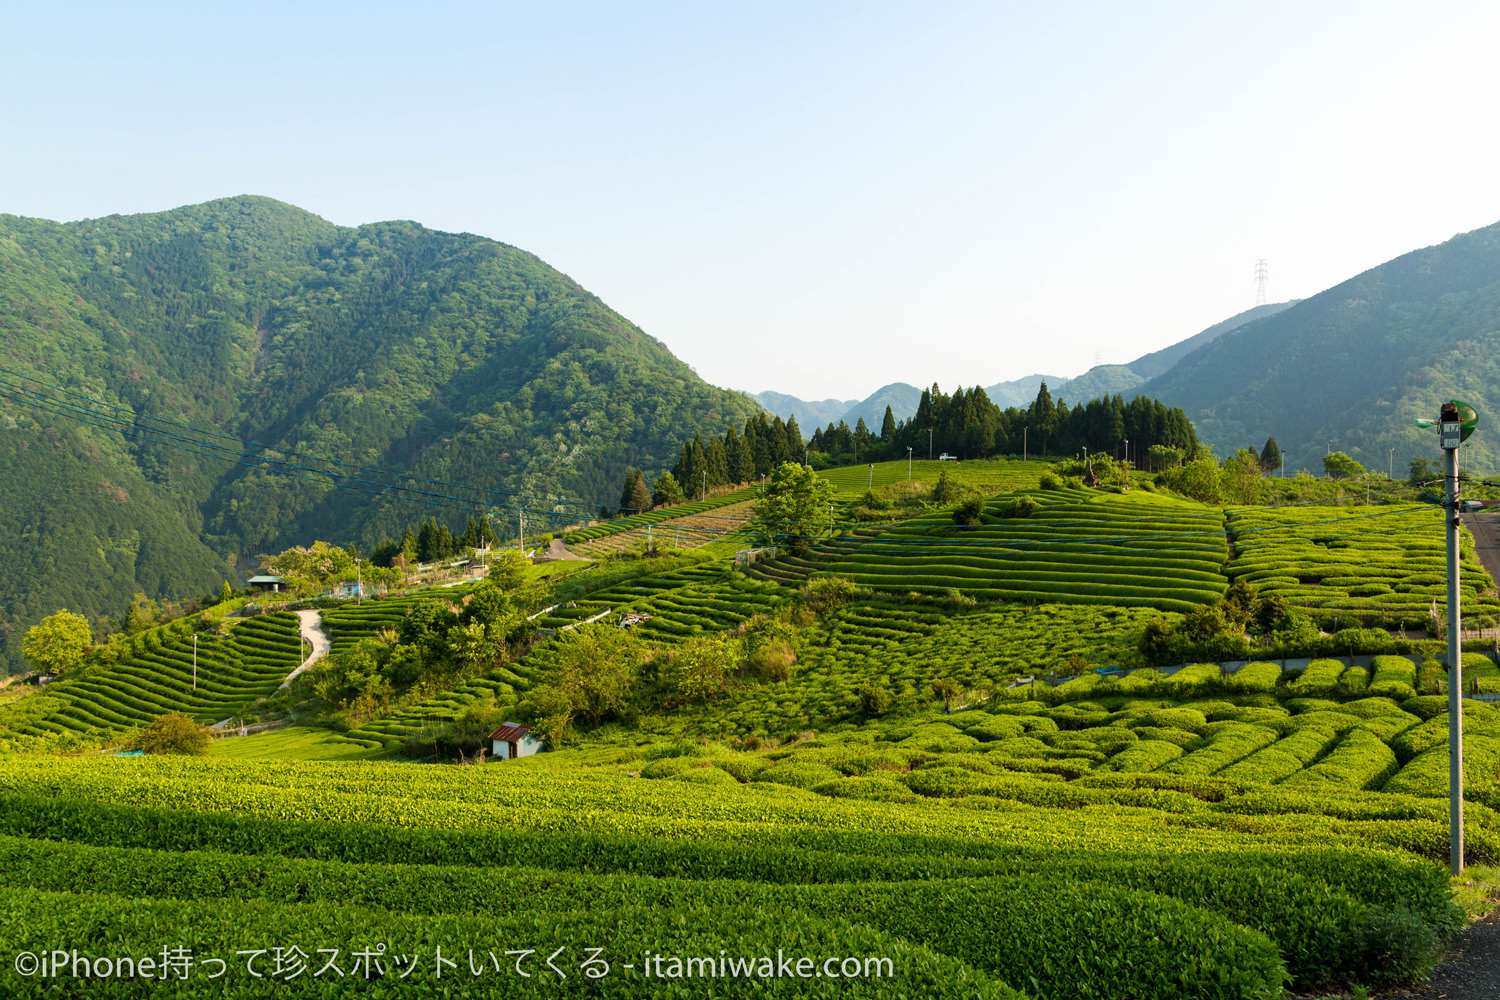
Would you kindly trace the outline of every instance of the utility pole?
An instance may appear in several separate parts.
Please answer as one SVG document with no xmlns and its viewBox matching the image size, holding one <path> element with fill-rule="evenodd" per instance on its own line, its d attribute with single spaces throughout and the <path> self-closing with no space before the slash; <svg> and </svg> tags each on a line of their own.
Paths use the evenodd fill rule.
<svg viewBox="0 0 1500 1000">
<path fill-rule="evenodd" d="M 1255 275 L 1257 282 L 1256 306 L 1264 305 L 1268 302 L 1266 285 L 1268 277 L 1268 261 L 1264 259 L 1258 259 L 1255 268 Z"/>
<path fill-rule="evenodd" d="M 1462 434 L 1456 406 L 1450 403 L 1444 405 L 1441 414 L 1440 442 L 1444 453 L 1447 504 L 1446 545 L 1448 618 L 1450 802 L 1450 863 L 1453 874 L 1460 874 L 1464 867 L 1462 734 L 1462 661 L 1459 547 L 1459 500 L 1457 447 Z"/>
<path fill-rule="evenodd" d="M 1457 451 L 1477 424 L 1477 413 L 1467 404 L 1456 399 L 1442 404 L 1438 421 L 1418 419 L 1418 427 L 1431 427 L 1435 422 L 1439 428 L 1439 443 L 1444 456 L 1446 492 L 1444 502 L 1447 574 L 1448 630 L 1448 687 L 1450 807 L 1450 867 L 1454 875 L 1462 874 L 1464 867 L 1462 737 L 1462 660 L 1459 549 L 1460 511 Z"/>
<path fill-rule="evenodd" d="M 908 481 L 911 482 L 911 463 L 912 447 L 908 446 Z"/>
<path fill-rule="evenodd" d="M 700 501 L 706 499 L 706 470 L 702 474 L 702 489 L 700 495 Z"/>
<path fill-rule="evenodd" d="M 1029 425 L 1023 426 L 1023 461 L 1028 461 L 1028 443 Z"/>
<path fill-rule="evenodd" d="M 193 690 L 196 690 L 197 660 L 198 642 L 198 637 L 196 633 L 193 636 Z"/>
<path fill-rule="evenodd" d="M 362 578 L 361 559 L 356 556 L 357 580 L 357 606 L 362 606 Z"/>
<path fill-rule="evenodd" d="M 1393 479 L 1393 459 L 1395 447 L 1389 449 L 1388 464 L 1388 480 Z"/>
<path fill-rule="evenodd" d="M 867 481 L 867 494 L 872 489 L 873 479 L 873 472 L 874 466 L 872 463 L 869 467 L 869 475 Z"/>
<path fill-rule="evenodd" d="M 932 443 L 933 429 L 929 427 L 929 460 L 933 459 L 932 458 Z"/>
</svg>

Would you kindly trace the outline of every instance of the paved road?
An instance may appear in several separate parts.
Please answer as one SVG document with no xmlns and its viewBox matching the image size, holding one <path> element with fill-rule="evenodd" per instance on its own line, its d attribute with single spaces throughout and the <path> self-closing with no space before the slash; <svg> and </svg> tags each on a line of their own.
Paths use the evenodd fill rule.
<svg viewBox="0 0 1500 1000">
<path fill-rule="evenodd" d="M 1467 928 L 1455 943 L 1455 947 L 1436 969 L 1426 982 L 1410 990 L 1384 995 L 1389 1000 L 1490 1000 L 1500 997 L 1500 911 L 1496 911 Z"/>
<path fill-rule="evenodd" d="M 1500 518 L 1491 512 L 1481 516 L 1471 513 L 1462 514 L 1464 524 L 1474 536 L 1476 545 L 1476 553 L 1481 563 L 1493 579 L 1500 583 Z"/>
</svg>

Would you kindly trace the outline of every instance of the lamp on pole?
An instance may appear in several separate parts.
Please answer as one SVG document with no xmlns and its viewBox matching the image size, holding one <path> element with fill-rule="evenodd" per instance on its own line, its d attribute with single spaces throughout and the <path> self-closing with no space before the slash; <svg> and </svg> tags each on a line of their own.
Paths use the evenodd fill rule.
<svg viewBox="0 0 1500 1000">
<path fill-rule="evenodd" d="M 1393 459 L 1395 447 L 1391 447 L 1389 450 L 1388 465 L 1388 479 L 1393 479 Z"/>
<path fill-rule="evenodd" d="M 1457 399 L 1442 404 L 1438 420 L 1419 419 L 1416 426 L 1429 428 L 1436 424 L 1439 429 L 1439 444 L 1444 457 L 1446 491 L 1444 498 L 1448 619 L 1447 640 L 1449 735 L 1450 830 L 1450 864 L 1453 875 L 1462 874 L 1464 867 L 1463 789 L 1463 753 L 1461 604 L 1459 554 L 1460 510 L 1458 471 L 1458 449 L 1477 425 L 1477 414 L 1471 406 Z"/>
</svg>

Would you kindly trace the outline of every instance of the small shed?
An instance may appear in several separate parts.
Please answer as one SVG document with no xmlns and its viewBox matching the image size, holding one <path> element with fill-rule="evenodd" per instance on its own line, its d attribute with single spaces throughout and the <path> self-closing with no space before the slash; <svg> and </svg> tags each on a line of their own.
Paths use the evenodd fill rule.
<svg viewBox="0 0 1500 1000">
<path fill-rule="evenodd" d="M 281 587 L 282 579 L 278 576 L 268 576 L 263 575 L 251 577 L 246 584 L 252 589 L 263 591 L 279 592 Z"/>
<path fill-rule="evenodd" d="M 532 736 L 530 727 L 512 722 L 507 722 L 489 736 L 492 742 L 492 756 L 497 759 L 513 759 L 538 753 L 543 747 L 542 741 Z"/>
</svg>

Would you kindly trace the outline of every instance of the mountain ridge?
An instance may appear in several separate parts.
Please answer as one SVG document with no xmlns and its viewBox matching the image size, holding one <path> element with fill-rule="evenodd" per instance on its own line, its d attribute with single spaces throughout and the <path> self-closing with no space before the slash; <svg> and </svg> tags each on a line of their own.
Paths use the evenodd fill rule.
<svg viewBox="0 0 1500 1000">
<path fill-rule="evenodd" d="M 531 253 L 481 236 L 437 232 L 408 221 L 339 227 L 301 209 L 261 196 L 240 196 L 154 213 L 62 223 L 0 215 L 0 369 L 0 478 L 40 486 L 0 496 L 0 536 L 31 573 L 0 587 L 0 635 L 12 666 L 23 628 L 60 604 L 91 614 L 97 628 L 137 593 L 182 597 L 217 589 L 234 558 L 320 539 L 368 546 L 436 513 L 460 526 L 468 512 L 531 505 L 527 518 L 577 520 L 616 498 L 627 467 L 668 468 L 693 433 L 720 433 L 756 412 L 750 399 L 705 383 L 658 341 Z M 48 559 L 69 523 L 93 525 L 73 559 Z"/>
</svg>

